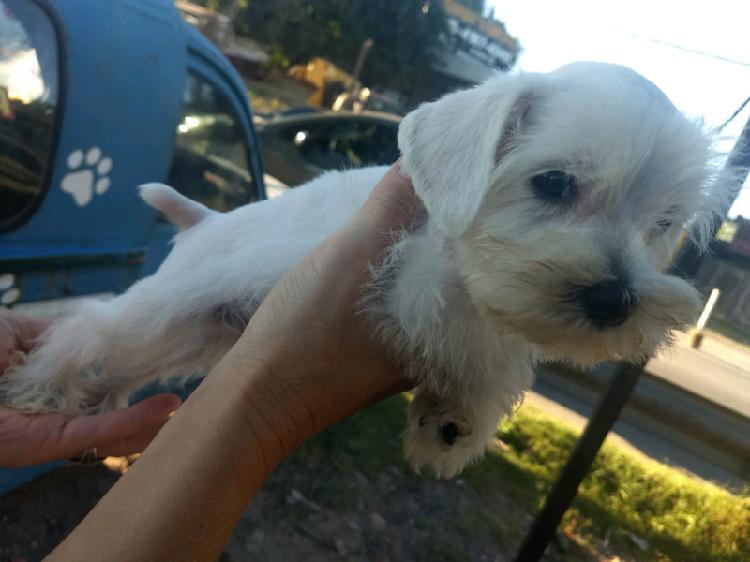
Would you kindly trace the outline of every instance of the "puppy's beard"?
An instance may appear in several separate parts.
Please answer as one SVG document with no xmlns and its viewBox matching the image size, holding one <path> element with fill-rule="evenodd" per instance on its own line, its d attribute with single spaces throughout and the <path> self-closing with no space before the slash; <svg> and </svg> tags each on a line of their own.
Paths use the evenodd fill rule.
<svg viewBox="0 0 750 562">
<path fill-rule="evenodd" d="M 591 321 L 581 307 L 570 299 L 570 288 L 574 286 L 589 286 L 607 279 L 611 274 L 605 255 L 598 255 L 595 246 L 582 246 L 576 243 L 568 249 L 563 242 L 542 247 L 537 242 L 532 247 L 507 244 L 488 253 L 488 246 L 481 250 L 475 245 L 468 252 L 473 258 L 463 260 L 462 272 L 468 292 L 480 310 L 499 322 L 499 328 L 520 334 L 536 345 L 547 359 L 567 361 L 585 365 L 611 360 L 636 362 L 644 359 L 670 343 L 673 331 L 687 329 L 697 318 L 701 302 L 700 295 L 692 286 L 679 278 L 661 273 L 649 264 L 642 262 L 626 269 L 631 288 L 637 296 L 637 306 L 630 316 L 619 326 L 601 328 Z"/>
</svg>

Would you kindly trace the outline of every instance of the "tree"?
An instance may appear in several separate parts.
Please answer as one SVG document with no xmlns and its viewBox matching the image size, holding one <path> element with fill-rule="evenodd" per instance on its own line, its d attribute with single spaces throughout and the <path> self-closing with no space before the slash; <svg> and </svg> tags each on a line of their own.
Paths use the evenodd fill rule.
<svg viewBox="0 0 750 562">
<path fill-rule="evenodd" d="M 352 71 L 360 46 L 369 37 L 375 42 L 361 74 L 362 81 L 369 85 L 393 88 L 410 97 L 419 83 L 433 79 L 433 68 L 443 48 L 442 40 L 446 32 L 445 14 L 440 0 L 278 0 L 271 2 L 260 0 L 248 0 L 248 5 L 240 15 L 239 31 L 267 44 L 274 50 L 278 50 L 292 64 L 305 62 L 311 57 L 317 55 L 327 58 L 345 70 Z"/>
</svg>

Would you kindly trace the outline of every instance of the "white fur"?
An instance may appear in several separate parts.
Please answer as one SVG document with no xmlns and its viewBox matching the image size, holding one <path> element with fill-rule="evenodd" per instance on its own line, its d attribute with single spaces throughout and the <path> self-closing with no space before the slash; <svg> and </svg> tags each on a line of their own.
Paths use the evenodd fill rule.
<svg viewBox="0 0 750 562">
<path fill-rule="evenodd" d="M 642 360 L 668 341 L 671 330 L 687 327 L 695 318 L 700 297 L 688 283 L 663 273 L 685 224 L 705 237 L 708 221 L 720 201 L 706 190 L 708 143 L 699 126 L 682 116 L 654 85 L 624 67 L 582 62 L 545 75 L 498 76 L 483 85 L 425 104 L 405 117 L 398 132 L 403 164 L 429 214 L 426 224 L 395 242 L 361 306 L 390 350 L 404 357 L 411 377 L 420 385 L 412 404 L 404 444 L 406 456 L 415 468 L 429 464 L 438 476 L 450 477 L 481 455 L 501 416 L 509 414 L 531 384 L 533 364 L 543 357 L 585 364 L 606 360 Z M 154 379 L 209 371 L 233 343 L 265 294 L 296 262 L 353 218 L 385 171 L 384 167 L 327 174 L 274 200 L 249 205 L 225 214 L 213 213 L 164 186 L 143 187 L 143 198 L 187 229 L 176 235 L 174 248 L 159 270 L 107 304 L 90 302 L 49 330 L 41 347 L 0 380 L 0 401 L 27 410 L 57 410 L 73 413 L 100 411 L 123 404 L 131 391 Z M 620 326 L 596 329 L 569 296 L 571 289 L 612 279 L 616 274 L 625 275 L 638 298 L 638 307 Z M 530 190 L 530 177 L 548 170 L 563 170 L 577 177 L 580 194 L 570 206 L 541 200 Z M 675 225 L 662 233 L 655 224 L 670 213 Z M 452 445 L 443 438 L 445 426 L 453 424 L 458 433 Z"/>
</svg>

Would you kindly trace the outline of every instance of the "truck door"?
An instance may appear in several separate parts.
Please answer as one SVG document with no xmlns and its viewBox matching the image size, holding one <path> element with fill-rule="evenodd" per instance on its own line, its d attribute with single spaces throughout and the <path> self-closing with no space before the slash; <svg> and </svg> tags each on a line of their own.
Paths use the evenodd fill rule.
<svg viewBox="0 0 750 562">
<path fill-rule="evenodd" d="M 2 115 L 0 125 L 0 195 L 0 292 L 0 301 L 6 305 L 97 293 L 120 293 L 140 276 L 147 249 L 147 233 L 155 213 L 140 200 L 135 186 L 149 181 L 164 181 L 169 166 L 185 80 L 188 48 L 187 33 L 171 0 L 104 2 L 97 0 L 0 0 L 0 78 Z"/>
</svg>

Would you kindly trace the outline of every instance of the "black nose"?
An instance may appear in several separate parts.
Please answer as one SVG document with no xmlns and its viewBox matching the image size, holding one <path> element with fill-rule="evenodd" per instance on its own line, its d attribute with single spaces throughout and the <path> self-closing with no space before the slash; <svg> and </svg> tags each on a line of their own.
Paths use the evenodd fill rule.
<svg viewBox="0 0 750 562">
<path fill-rule="evenodd" d="M 589 320 L 598 327 L 603 328 L 620 326 L 635 310 L 637 303 L 636 293 L 620 280 L 606 281 L 582 289 L 579 294 L 580 301 Z"/>
</svg>

